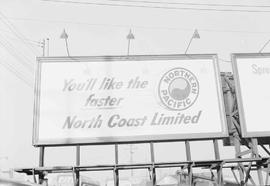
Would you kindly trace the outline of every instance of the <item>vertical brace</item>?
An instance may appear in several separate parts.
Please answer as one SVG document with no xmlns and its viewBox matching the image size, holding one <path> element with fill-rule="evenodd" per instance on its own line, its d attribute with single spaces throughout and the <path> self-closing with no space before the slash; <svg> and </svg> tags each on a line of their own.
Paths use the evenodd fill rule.
<svg viewBox="0 0 270 186">
<path fill-rule="evenodd" d="M 215 158 L 216 160 L 220 160 L 220 155 L 218 141 L 219 140 L 215 139 L 213 141 L 214 146 Z"/>
<path fill-rule="evenodd" d="M 217 170 L 217 183 L 218 185 L 223 186 L 222 170 L 222 165 L 218 165 Z M 216 161 L 217 160 L 220 160 L 220 154 L 219 150 L 218 141 L 219 140 L 215 139 L 213 141 L 215 156 Z"/>
<path fill-rule="evenodd" d="M 190 143 L 189 141 L 185 141 L 186 155 L 186 157 L 187 161 L 191 161 L 191 154 Z M 189 185 L 192 186 L 193 184 L 193 179 L 192 166 L 190 165 L 189 164 L 188 169 L 189 181 Z"/>
<path fill-rule="evenodd" d="M 72 175 L 74 186 L 78 185 L 77 184 L 76 174 L 76 170 L 73 166 L 72 168 Z"/>
<path fill-rule="evenodd" d="M 193 178 L 193 174 L 192 165 L 190 165 L 189 167 L 188 165 L 188 170 L 189 182 L 189 186 L 193 186 L 193 180 L 194 182 Z"/>
<path fill-rule="evenodd" d="M 37 182 L 35 174 L 35 169 L 32 169 L 32 170 L 33 179 L 34 183 L 38 183 Z"/>
<path fill-rule="evenodd" d="M 146 169 L 148 170 L 148 172 L 150 180 L 152 180 L 151 170 L 152 172 L 151 168 Z"/>
<path fill-rule="evenodd" d="M 113 171 L 115 172 L 113 172 L 114 174 L 114 184 L 115 186 L 119 186 L 119 171 L 117 166 L 119 162 L 118 159 L 119 155 L 118 157 L 118 144 L 115 144 L 115 165 L 116 165 Z"/>
<path fill-rule="evenodd" d="M 190 143 L 189 141 L 185 141 L 186 155 L 186 157 L 187 161 L 191 161 L 191 156 Z"/>
<path fill-rule="evenodd" d="M 268 185 L 268 182 L 270 170 L 270 164 L 268 163 L 270 163 L 268 160 L 267 163 L 267 167 L 266 176 L 265 185 Z"/>
<path fill-rule="evenodd" d="M 39 167 L 43 167 L 44 165 L 44 159 L 45 147 L 43 146 L 41 147 L 39 147 Z"/>
<path fill-rule="evenodd" d="M 76 146 L 76 166 L 80 166 L 80 146 L 78 146 L 80 145 Z M 80 172 L 76 169 L 75 168 L 75 173 L 76 179 L 74 183 L 75 186 L 79 186 L 80 184 Z"/>
<path fill-rule="evenodd" d="M 240 144 L 240 142 L 237 138 L 237 136 L 234 136 L 235 153 L 236 158 L 240 158 L 239 155 L 241 151 Z M 240 182 L 240 186 L 243 186 L 244 184 L 244 171 L 241 166 L 243 164 L 239 163 L 238 162 L 239 172 Z"/>
<path fill-rule="evenodd" d="M 42 146 L 40 147 L 39 148 L 39 167 L 44 167 L 44 160 L 45 148 L 46 147 Z M 42 184 L 44 180 L 44 174 L 42 173 L 40 174 L 39 175 L 39 183 Z"/>
<path fill-rule="evenodd" d="M 252 144 L 253 153 L 256 158 L 260 157 L 259 156 L 258 149 L 258 140 L 256 138 L 252 138 L 251 140 Z M 261 168 L 260 164 L 259 166 L 257 162 L 257 172 L 259 181 L 259 185 L 263 185 L 263 177 Z"/>
<path fill-rule="evenodd" d="M 151 175 L 152 179 L 152 182 L 153 186 L 156 186 L 156 178 L 155 163 L 155 159 L 154 150 L 154 146 L 153 142 L 150 142 L 150 147 L 151 157 L 151 161 L 152 165 L 151 169 L 152 177 Z"/>
</svg>

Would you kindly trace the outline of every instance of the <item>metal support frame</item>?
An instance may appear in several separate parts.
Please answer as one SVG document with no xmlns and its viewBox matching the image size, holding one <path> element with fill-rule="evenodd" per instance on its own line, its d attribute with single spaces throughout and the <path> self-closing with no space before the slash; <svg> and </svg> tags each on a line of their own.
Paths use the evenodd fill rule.
<svg viewBox="0 0 270 186">
<path fill-rule="evenodd" d="M 196 161 L 192 160 L 191 155 L 190 141 L 185 141 L 186 157 L 187 160 L 182 162 L 156 162 L 154 154 L 154 142 L 150 143 L 151 157 L 151 162 L 147 163 L 119 164 L 118 155 L 118 144 L 115 145 L 115 163 L 110 165 L 97 165 L 83 166 L 79 165 L 79 159 L 80 155 L 78 150 L 76 153 L 76 166 L 52 167 L 44 167 L 44 148 L 41 148 L 40 152 L 40 167 L 35 168 L 15 170 L 18 172 L 23 172 L 29 175 L 43 175 L 46 173 L 59 173 L 61 172 L 66 173 L 70 172 L 74 174 L 73 175 L 74 183 L 78 184 L 76 176 L 76 172 L 87 171 L 106 171 L 110 170 L 114 172 L 114 177 L 115 185 L 119 186 L 119 170 L 142 169 L 146 169 L 150 170 L 151 178 L 153 185 L 156 185 L 156 168 L 164 168 L 177 167 L 181 169 L 181 171 L 177 171 L 177 174 L 188 177 L 188 185 L 192 186 L 196 185 L 196 181 L 199 179 L 204 179 L 212 182 L 219 186 L 223 184 L 222 173 L 222 168 L 231 168 L 237 183 L 244 186 L 249 181 L 254 185 L 256 185 L 254 181 L 250 175 L 250 171 L 254 169 L 265 167 L 267 166 L 269 170 L 269 158 L 261 158 L 253 147 L 256 142 L 253 139 L 253 144 L 249 143 L 252 149 L 252 156 L 248 158 L 224 159 L 220 159 L 220 157 L 217 140 L 213 140 L 215 156 L 214 160 L 206 160 Z M 209 169 L 212 174 L 212 178 L 194 174 L 193 171 L 194 168 L 203 168 Z M 238 179 L 234 171 L 238 169 L 243 173 L 243 179 L 241 183 Z M 225 166 L 225 164 L 237 164 L 238 166 L 232 165 L 234 166 Z M 214 174 L 214 171 L 217 171 L 217 175 Z M 264 181 L 268 182 L 268 178 Z M 187 169 L 187 172 L 183 171 Z"/>
<path fill-rule="evenodd" d="M 235 148 L 235 157 L 237 158 L 241 158 L 245 155 L 250 155 L 250 158 L 259 158 L 260 156 L 258 150 L 258 138 L 246 139 L 241 138 L 240 122 L 239 118 L 238 107 L 235 92 L 235 87 L 233 83 L 232 82 L 232 75 L 230 74 L 224 74 L 224 80 L 227 84 L 226 88 L 223 87 L 223 92 L 225 93 L 223 94 L 227 96 L 227 105 L 228 103 L 226 110 L 229 117 L 228 118 L 231 122 L 232 126 L 229 127 L 230 128 L 231 127 L 231 131 L 229 131 L 233 137 L 233 144 Z M 237 167 L 239 172 L 239 174 L 240 184 L 239 182 L 234 171 L 234 169 L 232 169 L 236 182 L 237 182 L 242 186 L 248 185 L 247 184 L 249 180 L 253 185 L 256 185 L 250 174 L 251 170 L 252 172 L 252 162 L 249 162 L 249 164 L 246 169 L 246 167 L 242 164 L 244 163 L 239 162 Z M 268 184 L 268 180 L 270 168 L 269 169 L 267 168 L 266 174 L 266 178 L 265 183 L 263 183 L 262 166 L 260 163 L 256 162 L 256 169 L 258 177 L 259 185 L 266 185 Z M 267 154 L 270 155 L 270 151 L 265 147 L 262 145 L 260 145 Z M 241 148 L 241 144 L 243 144 L 249 149 L 242 152 Z M 268 161 L 267 162 L 267 167 L 270 167 Z"/>
<path fill-rule="evenodd" d="M 240 124 L 234 85 L 225 74 L 224 79 L 227 84 L 226 88 L 223 87 L 224 97 L 226 100 L 227 105 L 226 110 L 228 120 L 232 124 L 229 127 L 230 136 L 234 146 L 235 152 L 235 159 L 221 160 L 218 143 L 218 139 L 213 139 L 213 141 L 215 160 L 205 161 L 192 161 L 191 152 L 190 141 L 186 140 L 185 143 L 186 162 L 164 162 L 166 163 L 155 162 L 154 142 L 150 142 L 151 163 L 119 164 L 118 144 L 115 144 L 115 163 L 112 165 L 81 166 L 80 157 L 80 146 L 76 146 L 76 166 L 64 167 L 55 167 L 49 168 L 44 166 L 45 146 L 39 147 L 39 167 L 35 168 L 17 170 L 17 172 L 24 172 L 29 175 L 33 175 L 33 181 L 43 184 L 46 173 L 63 172 L 72 172 L 74 179 L 74 186 L 79 186 L 80 182 L 80 171 L 102 171 L 109 170 L 113 171 L 114 181 L 115 186 L 119 186 L 119 170 L 136 169 L 145 169 L 149 170 L 150 176 L 153 186 L 156 186 L 156 168 L 163 168 L 176 167 L 181 168 L 179 175 L 183 175 L 188 177 L 188 184 L 192 186 L 196 184 L 196 179 L 205 179 L 213 182 L 219 186 L 223 185 L 222 169 L 225 168 L 224 164 L 235 164 L 226 167 L 230 168 L 237 183 L 241 186 L 246 186 L 248 182 L 252 183 L 254 186 L 256 184 L 250 174 L 251 171 L 256 170 L 258 175 L 259 185 L 269 185 L 270 161 L 270 151 L 264 145 L 260 144 L 258 145 L 258 139 L 254 138 L 250 139 L 245 139 L 241 138 Z M 197 168 L 199 167 L 209 169 L 212 174 L 212 178 L 203 178 L 193 174 L 193 168 Z M 259 153 L 258 147 L 259 145 L 268 154 L 268 158 L 262 158 Z M 265 184 L 263 181 L 263 170 L 266 170 Z M 241 150 L 241 144 L 248 148 L 246 150 Z M 239 178 L 235 172 L 237 169 L 239 173 Z M 216 179 L 213 171 L 216 171 Z M 36 175 L 38 175 L 38 182 L 36 179 Z M 249 158 L 243 158 L 249 155 Z M 187 169 L 187 173 L 183 172 Z"/>
</svg>

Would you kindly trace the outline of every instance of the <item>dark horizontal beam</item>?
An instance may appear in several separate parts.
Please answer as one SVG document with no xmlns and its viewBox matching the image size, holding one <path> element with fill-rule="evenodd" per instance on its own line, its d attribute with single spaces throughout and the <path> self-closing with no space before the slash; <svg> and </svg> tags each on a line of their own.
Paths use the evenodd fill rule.
<svg viewBox="0 0 270 186">
<path fill-rule="evenodd" d="M 226 164 L 237 163 L 245 163 L 252 162 L 262 164 L 266 164 L 266 163 L 269 158 L 238 158 L 236 159 L 213 160 L 194 161 L 172 162 L 165 162 L 147 163 L 125 164 L 116 164 L 118 165 L 112 164 L 98 165 L 76 166 L 67 166 L 45 167 L 39 167 L 27 168 L 15 169 L 16 172 L 25 173 L 29 175 L 45 173 L 44 172 L 52 173 L 56 173 L 71 172 L 75 170 L 78 171 L 112 171 L 116 169 L 120 170 L 135 169 L 142 169 L 161 168 L 184 167 L 205 168 L 209 168 L 213 169 L 216 167 L 220 166 L 224 168 L 231 168 L 236 166 L 234 165 L 228 166 L 222 166 Z"/>
</svg>

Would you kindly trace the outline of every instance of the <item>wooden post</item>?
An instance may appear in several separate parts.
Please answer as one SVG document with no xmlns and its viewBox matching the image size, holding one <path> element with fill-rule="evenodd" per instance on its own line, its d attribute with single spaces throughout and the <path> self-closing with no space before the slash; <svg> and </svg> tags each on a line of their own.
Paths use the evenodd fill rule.
<svg viewBox="0 0 270 186">
<path fill-rule="evenodd" d="M 43 146 L 41 147 L 39 147 L 39 167 L 43 167 L 44 165 L 44 159 L 45 147 Z"/>
<path fill-rule="evenodd" d="M 43 146 L 39 147 L 39 167 L 43 167 L 44 165 L 44 160 L 45 148 L 46 147 Z M 39 174 L 39 183 L 42 184 L 44 180 L 44 174 L 42 173 L 43 174 Z"/>
<path fill-rule="evenodd" d="M 152 173 L 151 179 L 152 177 L 152 182 L 153 186 L 156 186 L 156 178 L 155 165 L 155 161 L 154 150 L 154 146 L 153 142 L 150 142 L 150 146 L 151 158 L 151 162 L 153 167 L 152 168 L 151 175 Z"/>
<path fill-rule="evenodd" d="M 190 143 L 189 141 L 185 141 L 186 155 L 186 157 L 187 161 L 191 161 L 191 156 Z M 193 177 L 192 168 L 189 164 L 188 168 L 189 182 L 189 186 L 192 186 L 193 184 Z"/>
<path fill-rule="evenodd" d="M 78 146 L 80 145 L 76 146 L 76 166 L 80 166 L 80 146 Z M 78 186 L 80 185 L 80 172 L 79 171 L 75 169 L 75 173 L 76 177 L 75 184 L 73 185 Z"/>
<path fill-rule="evenodd" d="M 256 138 L 252 138 L 251 140 L 252 144 L 252 148 L 255 158 L 258 158 L 259 157 L 258 148 L 258 140 Z M 257 165 L 257 171 L 259 183 L 259 185 L 264 185 L 263 180 L 262 172 L 261 167 L 262 166 Z"/>
<path fill-rule="evenodd" d="M 119 171 L 117 166 L 119 162 L 118 159 L 118 144 L 115 144 L 115 165 L 116 165 L 114 169 L 114 184 L 115 186 L 119 186 Z"/>
<path fill-rule="evenodd" d="M 217 183 L 219 186 L 223 186 L 222 170 L 222 165 L 218 165 L 217 170 Z M 219 150 L 218 141 L 219 140 L 215 139 L 213 141 L 214 146 L 215 158 L 216 160 L 220 160 L 220 154 Z"/>
<path fill-rule="evenodd" d="M 234 138 L 235 153 L 236 158 L 241 158 L 239 155 L 241 151 L 240 141 L 237 139 L 239 136 L 234 136 L 233 140 Z M 244 171 L 241 166 L 241 163 L 238 163 L 239 171 L 240 182 L 240 186 L 244 186 L 245 182 L 244 184 Z"/>
</svg>

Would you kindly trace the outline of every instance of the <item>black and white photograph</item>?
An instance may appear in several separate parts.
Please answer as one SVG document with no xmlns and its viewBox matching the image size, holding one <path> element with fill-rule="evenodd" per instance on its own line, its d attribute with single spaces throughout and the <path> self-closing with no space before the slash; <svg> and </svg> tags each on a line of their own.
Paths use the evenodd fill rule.
<svg viewBox="0 0 270 186">
<path fill-rule="evenodd" d="M 0 0 L 0 186 L 261 186 L 270 185 L 270 108 L 270 24 L 270 2 L 266 0 L 219 0 L 22 0 Z"/>
</svg>

